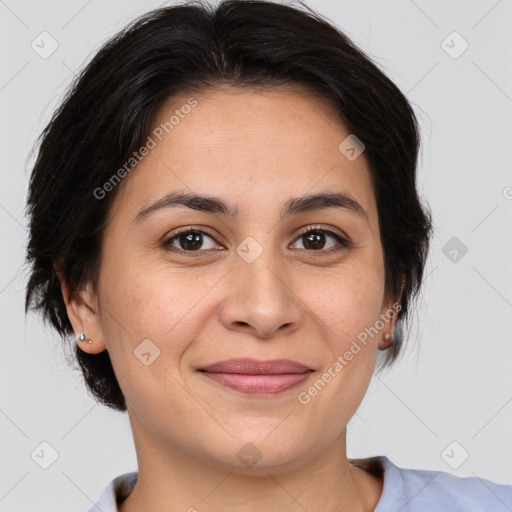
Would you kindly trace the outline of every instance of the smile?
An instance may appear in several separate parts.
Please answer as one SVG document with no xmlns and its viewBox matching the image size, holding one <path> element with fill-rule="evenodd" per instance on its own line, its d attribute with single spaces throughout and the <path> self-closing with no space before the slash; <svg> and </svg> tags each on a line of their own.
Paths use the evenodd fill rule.
<svg viewBox="0 0 512 512">
<path fill-rule="evenodd" d="M 285 360 L 261 361 L 247 358 L 245 359 L 233 359 L 213 364 L 199 370 L 204 376 L 222 385 L 243 393 L 254 394 L 276 394 L 294 388 L 306 380 L 314 370 L 295 361 Z"/>
<path fill-rule="evenodd" d="M 217 373 L 203 372 L 203 375 L 223 385 L 244 393 L 256 394 L 260 393 L 275 394 L 293 388 L 297 386 L 308 378 L 312 371 L 306 371 L 308 372 L 297 374 L 253 375 L 229 373 Z"/>
</svg>

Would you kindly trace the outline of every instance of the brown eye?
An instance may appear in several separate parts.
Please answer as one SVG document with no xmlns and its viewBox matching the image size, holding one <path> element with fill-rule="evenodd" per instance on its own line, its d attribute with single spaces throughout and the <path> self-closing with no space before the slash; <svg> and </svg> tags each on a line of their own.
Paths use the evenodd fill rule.
<svg viewBox="0 0 512 512">
<path fill-rule="evenodd" d="M 322 249 L 325 245 L 326 241 L 326 237 L 325 233 L 316 232 L 314 233 L 308 233 L 302 236 L 302 237 L 305 242 L 305 248 L 309 250 L 310 249 Z"/>
<path fill-rule="evenodd" d="M 168 250 L 175 250 L 187 252 L 200 252 L 200 249 L 205 249 L 205 242 L 204 237 L 206 237 L 214 242 L 210 247 L 206 247 L 206 249 L 211 249 L 216 247 L 216 243 L 212 237 L 203 231 L 197 230 L 189 230 L 183 231 L 165 240 L 163 246 Z"/>
<path fill-rule="evenodd" d="M 340 245 L 345 248 L 349 246 L 348 242 L 338 234 L 329 230 L 310 227 L 299 236 L 298 240 L 303 240 L 304 250 L 308 250 L 320 252 L 329 252 L 339 250 Z M 329 246 L 323 251 L 321 250 L 325 248 L 329 238 L 334 239 L 336 243 Z"/>
</svg>

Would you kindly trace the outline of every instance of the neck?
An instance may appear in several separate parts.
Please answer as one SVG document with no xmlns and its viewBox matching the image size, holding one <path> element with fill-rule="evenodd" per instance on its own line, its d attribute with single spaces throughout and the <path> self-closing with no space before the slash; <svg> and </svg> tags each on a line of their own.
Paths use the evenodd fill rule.
<svg viewBox="0 0 512 512">
<path fill-rule="evenodd" d="M 290 462 L 286 468 L 266 467 L 262 458 L 258 463 L 258 473 L 252 468 L 242 469 L 191 456 L 177 447 L 163 446 L 132 422 L 138 461 L 138 480 L 130 496 L 118 506 L 118 512 L 137 512 L 141 510 L 148 512 L 216 512 L 220 510 L 224 512 L 276 512 L 280 511 L 297 512 L 320 510 L 327 512 L 373 512 L 382 494 L 383 479 L 372 475 L 350 464 L 346 455 L 346 428 L 335 442 L 308 460 L 299 464 Z"/>
</svg>

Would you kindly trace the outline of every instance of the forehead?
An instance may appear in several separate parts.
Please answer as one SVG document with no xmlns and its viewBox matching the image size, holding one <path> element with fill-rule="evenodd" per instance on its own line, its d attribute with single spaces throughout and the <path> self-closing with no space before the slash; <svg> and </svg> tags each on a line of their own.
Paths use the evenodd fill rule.
<svg viewBox="0 0 512 512">
<path fill-rule="evenodd" d="M 244 205 L 254 213 L 267 210 L 272 204 L 279 208 L 289 197 L 322 191 L 341 191 L 350 193 L 371 216 L 376 214 L 371 177 L 364 154 L 351 161 L 340 151 L 339 146 L 350 134 L 331 105 L 325 100 L 300 87 L 287 86 L 266 90 L 229 88 L 172 97 L 163 104 L 154 119 L 149 135 L 153 146 L 124 180 L 115 200 L 116 209 L 130 210 L 131 214 L 172 190 L 176 190 L 225 197 L 230 204 L 237 205 L 243 217 Z"/>
</svg>

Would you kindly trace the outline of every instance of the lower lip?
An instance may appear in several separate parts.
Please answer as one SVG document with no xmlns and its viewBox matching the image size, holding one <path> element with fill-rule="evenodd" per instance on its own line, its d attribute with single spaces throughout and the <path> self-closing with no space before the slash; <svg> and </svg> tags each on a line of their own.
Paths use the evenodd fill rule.
<svg viewBox="0 0 512 512">
<path fill-rule="evenodd" d="M 255 394 L 265 393 L 270 394 L 274 394 L 279 393 L 297 386 L 308 378 L 312 372 L 309 371 L 304 373 L 287 374 L 255 375 L 227 373 L 200 372 L 207 377 L 223 385 L 244 393 Z"/>
</svg>

